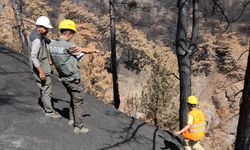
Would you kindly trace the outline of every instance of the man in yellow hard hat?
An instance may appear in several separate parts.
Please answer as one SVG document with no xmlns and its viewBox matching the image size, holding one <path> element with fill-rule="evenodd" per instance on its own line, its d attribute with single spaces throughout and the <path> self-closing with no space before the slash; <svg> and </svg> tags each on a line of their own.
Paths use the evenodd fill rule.
<svg viewBox="0 0 250 150">
<path fill-rule="evenodd" d="M 86 48 L 81 48 L 76 46 L 70 42 L 74 35 L 78 31 L 76 25 L 74 21 L 66 19 L 59 23 L 60 36 L 58 39 L 52 40 L 50 44 L 49 43 L 49 48 L 53 62 L 59 74 L 60 79 L 67 90 L 71 97 L 70 107 L 71 109 L 69 125 L 73 125 L 75 134 L 83 133 L 87 133 L 89 130 L 85 127 L 84 127 L 82 115 L 82 111 L 84 96 L 83 86 L 80 79 L 80 68 L 79 63 L 75 56 L 83 52 L 88 54 L 91 53 L 99 53 L 99 50 Z"/>
<path fill-rule="evenodd" d="M 29 40 L 30 53 L 30 57 L 31 65 L 34 77 L 40 90 L 41 96 L 41 100 L 43 107 L 45 111 L 45 116 L 47 117 L 56 118 L 60 118 L 61 116 L 54 109 L 51 100 L 51 92 L 52 94 L 51 87 L 51 70 L 49 58 L 49 53 L 46 46 L 46 35 L 52 27 L 49 19 L 45 16 L 42 16 L 37 19 L 36 24 L 36 29 L 31 32 Z"/>
<path fill-rule="evenodd" d="M 198 101 L 197 97 L 192 95 L 193 96 L 189 96 L 188 99 L 187 103 L 190 110 L 188 113 L 188 119 L 187 124 L 184 128 L 179 131 L 175 132 L 176 137 L 177 136 L 181 134 L 184 136 L 185 140 L 185 150 L 193 150 L 191 149 L 198 150 L 204 150 L 204 149 L 200 144 L 200 140 L 205 137 L 205 127 L 206 129 L 205 115 L 202 111 L 197 108 L 198 102 Z"/>
</svg>

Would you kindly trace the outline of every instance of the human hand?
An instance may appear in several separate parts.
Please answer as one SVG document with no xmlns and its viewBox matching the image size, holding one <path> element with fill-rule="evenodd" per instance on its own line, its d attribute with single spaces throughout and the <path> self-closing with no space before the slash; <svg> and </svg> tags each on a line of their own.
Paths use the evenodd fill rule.
<svg viewBox="0 0 250 150">
<path fill-rule="evenodd" d="M 53 63 L 51 59 L 49 59 L 49 64 L 52 65 Z"/>
<path fill-rule="evenodd" d="M 39 72 L 39 78 L 42 80 L 40 81 L 44 81 L 46 78 L 45 74 L 43 70 L 42 70 L 40 71 Z"/>
<path fill-rule="evenodd" d="M 182 133 L 179 131 L 175 131 L 174 134 L 176 136 L 180 135 Z"/>
<path fill-rule="evenodd" d="M 72 47 L 71 45 L 70 52 L 72 55 L 79 55 L 81 52 L 81 48 L 74 45 Z"/>
<path fill-rule="evenodd" d="M 41 81 L 44 81 L 46 77 L 45 74 L 44 70 L 42 66 L 40 66 L 36 68 L 38 71 L 38 75 Z"/>
</svg>

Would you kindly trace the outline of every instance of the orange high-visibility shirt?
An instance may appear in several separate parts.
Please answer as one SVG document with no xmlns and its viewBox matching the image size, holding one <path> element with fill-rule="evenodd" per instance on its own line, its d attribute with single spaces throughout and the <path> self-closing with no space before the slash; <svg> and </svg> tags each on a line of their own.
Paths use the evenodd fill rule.
<svg viewBox="0 0 250 150">
<path fill-rule="evenodd" d="M 205 130 L 206 124 L 205 119 L 205 115 L 201 110 L 197 109 L 194 109 L 187 114 L 190 115 L 193 117 L 193 121 L 189 129 L 183 133 L 183 136 L 187 139 L 197 141 L 195 140 L 199 140 L 202 139 L 205 135 Z"/>
</svg>

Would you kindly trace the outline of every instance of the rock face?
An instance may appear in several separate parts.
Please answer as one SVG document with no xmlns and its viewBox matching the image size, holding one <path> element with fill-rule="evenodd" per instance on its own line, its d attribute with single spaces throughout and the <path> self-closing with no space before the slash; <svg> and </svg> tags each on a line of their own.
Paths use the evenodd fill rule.
<svg viewBox="0 0 250 150">
<path fill-rule="evenodd" d="M 178 102 L 179 86 L 177 61 L 174 52 L 174 48 L 177 14 L 176 0 L 169 1 L 161 0 L 117 0 L 115 3 L 117 18 L 116 30 L 117 32 L 117 47 L 119 78 L 119 88 L 122 101 L 120 110 L 149 122 L 154 123 L 161 127 L 173 129 L 178 125 Z M 192 91 L 200 100 L 200 108 L 206 112 L 208 124 L 207 135 L 203 142 L 207 149 L 228 149 L 232 148 L 236 133 L 239 110 L 240 99 L 242 94 L 243 84 L 247 58 L 247 54 L 241 55 L 248 47 L 246 38 L 249 37 L 249 28 L 245 22 L 250 22 L 246 14 L 250 14 L 248 9 L 243 16 L 243 21 L 233 24 L 229 31 L 236 31 L 232 32 L 221 33 L 220 31 L 224 29 L 223 19 L 219 20 L 220 15 L 212 18 L 207 15 L 211 12 L 212 4 L 207 1 L 201 1 L 202 13 L 200 36 L 200 43 L 197 52 L 194 53 L 192 64 L 193 75 L 192 80 Z M 55 1 L 51 0 L 27 0 L 22 3 L 23 15 L 25 20 L 26 32 L 29 33 L 34 26 L 31 22 L 34 22 L 38 16 L 42 14 L 50 17 L 55 28 L 48 36 L 56 38 L 57 34 L 56 28 L 59 21 L 63 18 L 67 18 L 74 19 L 78 24 L 78 33 L 74 39 L 75 43 L 81 46 L 96 47 L 106 52 L 100 56 L 87 56 L 81 61 L 82 73 L 82 79 L 88 91 L 101 98 L 107 103 L 112 102 L 112 80 L 110 72 L 109 33 L 108 1 L 100 0 L 83 1 L 75 0 L 59 0 Z M 0 38 L 0 43 L 19 50 L 21 46 L 15 26 L 14 15 L 10 0 L 3 0 L 0 6 L 2 10 L 0 14 L 3 28 L 0 28 L 1 33 Z M 227 13 L 231 7 L 239 5 L 236 0 L 230 0 L 230 3 L 225 4 Z M 223 140 L 224 145 L 221 145 Z"/>
</svg>

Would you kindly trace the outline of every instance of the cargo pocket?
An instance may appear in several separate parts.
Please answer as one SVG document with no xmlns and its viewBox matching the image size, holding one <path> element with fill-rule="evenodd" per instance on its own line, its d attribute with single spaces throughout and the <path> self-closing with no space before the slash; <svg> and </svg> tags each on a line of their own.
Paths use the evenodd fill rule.
<svg viewBox="0 0 250 150">
<path fill-rule="evenodd" d="M 73 64 L 71 59 L 69 59 L 69 60 L 61 64 L 61 72 L 66 76 L 70 76 L 74 74 L 75 72 L 75 68 L 74 64 Z"/>
</svg>

